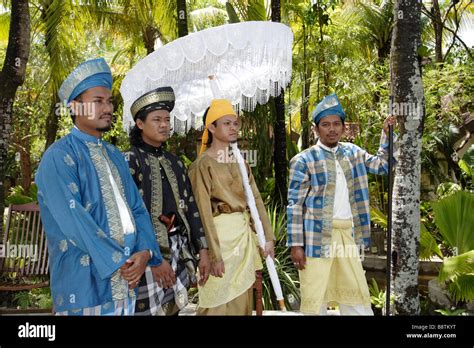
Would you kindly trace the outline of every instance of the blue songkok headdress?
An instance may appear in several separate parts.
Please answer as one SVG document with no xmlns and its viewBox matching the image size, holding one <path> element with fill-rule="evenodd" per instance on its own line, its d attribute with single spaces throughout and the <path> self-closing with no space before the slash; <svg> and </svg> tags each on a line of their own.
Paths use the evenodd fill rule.
<svg viewBox="0 0 474 348">
<path fill-rule="evenodd" d="M 321 119 L 328 116 L 332 115 L 336 115 L 340 117 L 343 122 L 346 116 L 344 111 L 336 94 L 334 92 L 333 94 L 326 96 L 316 107 L 312 114 L 312 118 L 314 123 L 318 124 Z"/>
<path fill-rule="evenodd" d="M 87 90 L 94 87 L 105 87 L 112 90 L 112 76 L 110 68 L 103 58 L 99 58 L 97 59 L 89 60 L 81 64 L 69 74 L 62 84 L 58 92 L 59 97 L 61 102 L 65 101 L 69 103 L 82 93 Z"/>
</svg>

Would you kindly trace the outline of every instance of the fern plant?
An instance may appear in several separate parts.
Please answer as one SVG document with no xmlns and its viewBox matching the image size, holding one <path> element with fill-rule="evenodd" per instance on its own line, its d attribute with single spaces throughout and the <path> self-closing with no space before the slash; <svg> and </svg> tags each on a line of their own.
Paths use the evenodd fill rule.
<svg viewBox="0 0 474 348">
<path fill-rule="evenodd" d="M 27 309 L 31 307 L 34 301 L 31 295 L 28 291 L 23 291 L 16 293 L 13 298 L 13 302 L 17 304 L 17 306 L 21 309 Z"/>
</svg>

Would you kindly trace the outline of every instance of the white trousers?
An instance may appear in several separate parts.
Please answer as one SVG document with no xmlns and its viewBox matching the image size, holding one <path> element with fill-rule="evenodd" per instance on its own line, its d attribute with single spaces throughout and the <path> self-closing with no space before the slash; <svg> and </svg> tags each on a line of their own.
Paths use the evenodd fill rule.
<svg viewBox="0 0 474 348">
<path fill-rule="evenodd" d="M 361 305 L 351 305 L 339 304 L 339 307 L 340 315 L 355 316 L 373 316 L 374 314 L 371 308 Z M 327 315 L 327 305 L 325 304 L 321 306 L 321 307 L 319 315 Z"/>
</svg>

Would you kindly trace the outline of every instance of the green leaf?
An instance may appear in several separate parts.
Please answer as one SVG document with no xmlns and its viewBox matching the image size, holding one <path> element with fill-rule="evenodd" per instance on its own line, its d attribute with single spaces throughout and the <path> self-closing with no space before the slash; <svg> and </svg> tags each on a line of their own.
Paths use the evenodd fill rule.
<svg viewBox="0 0 474 348">
<path fill-rule="evenodd" d="M 440 250 L 436 240 L 432 234 L 428 231 L 425 225 L 421 222 L 420 243 L 420 259 L 428 259 L 435 254 L 441 258 L 444 258 Z"/>
<path fill-rule="evenodd" d="M 226 10 L 229 18 L 229 23 L 236 23 L 240 22 L 240 20 L 234 8 L 231 3 L 227 1 L 225 5 L 226 6 Z"/>
<path fill-rule="evenodd" d="M 465 153 L 463 156 L 462 160 L 474 171 L 474 144 L 469 147 L 469 148 Z"/>
<path fill-rule="evenodd" d="M 457 253 L 461 254 L 474 249 L 474 194 L 466 191 L 458 191 L 453 194 L 444 198 L 439 201 L 432 204 L 435 218 L 435 222 L 442 236 L 451 247 L 457 248 Z"/>
<path fill-rule="evenodd" d="M 474 273 L 472 274 L 463 274 L 456 278 L 453 282 L 448 285 L 448 289 L 455 301 L 459 301 L 468 302 L 474 300 Z"/>
<path fill-rule="evenodd" d="M 10 205 L 13 204 L 24 204 L 34 202 L 34 199 L 28 196 L 20 194 L 13 194 L 15 195 L 11 195 L 6 199 L 6 203 Z"/>
<path fill-rule="evenodd" d="M 430 57 L 431 53 L 431 51 L 427 46 L 423 45 L 421 45 L 418 49 L 418 55 L 422 57 Z"/>
<path fill-rule="evenodd" d="M 266 21 L 267 19 L 266 11 L 265 6 L 264 0 L 249 0 L 248 2 L 247 17 L 247 21 Z"/>
<path fill-rule="evenodd" d="M 10 18 L 10 14 L 9 12 L 5 12 L 1 14 L 0 15 L 0 42 L 5 43 L 5 47 L 8 42 L 9 34 Z"/>
<path fill-rule="evenodd" d="M 13 302 L 17 304 L 21 309 L 28 309 L 32 304 L 32 297 L 28 291 L 22 291 L 14 295 L 13 300 Z"/>
<path fill-rule="evenodd" d="M 441 199 L 450 195 L 458 191 L 462 190 L 461 186 L 458 184 L 451 182 L 446 182 L 439 184 L 436 190 L 436 192 L 437 196 Z"/>
<path fill-rule="evenodd" d="M 183 153 L 184 154 L 180 154 L 179 156 L 181 160 L 184 164 L 187 169 L 191 164 L 193 162 Z"/>
<path fill-rule="evenodd" d="M 461 170 L 469 176 L 473 178 L 474 178 L 474 169 L 470 166 L 468 164 L 465 160 L 461 159 L 463 160 L 459 160 L 458 164 Z"/>
<path fill-rule="evenodd" d="M 371 221 L 374 223 L 379 225 L 384 228 L 387 228 L 387 217 L 384 213 L 374 206 L 370 206 Z"/>
<path fill-rule="evenodd" d="M 437 312 L 444 316 L 457 316 L 462 314 L 467 310 L 463 309 L 457 309 L 453 310 L 445 309 L 438 309 L 434 311 Z"/>
<path fill-rule="evenodd" d="M 448 257 L 443 260 L 443 264 L 440 270 L 438 277 L 441 282 L 454 279 L 463 275 L 474 273 L 474 250 L 452 257 Z"/>
</svg>

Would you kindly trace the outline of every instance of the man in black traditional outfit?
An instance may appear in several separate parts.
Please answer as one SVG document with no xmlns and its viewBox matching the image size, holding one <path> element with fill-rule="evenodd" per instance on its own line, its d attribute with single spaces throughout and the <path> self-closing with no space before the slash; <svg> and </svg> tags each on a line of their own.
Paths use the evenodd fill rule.
<svg viewBox="0 0 474 348">
<path fill-rule="evenodd" d="M 140 281 L 135 311 L 135 315 L 177 315 L 188 303 L 187 289 L 196 284 L 196 263 L 199 268 L 199 284 L 204 284 L 208 279 L 210 267 L 208 256 L 207 244 L 198 210 L 186 169 L 180 159 L 163 148 L 170 135 L 170 113 L 174 106 L 175 97 L 172 87 L 160 87 L 141 96 L 132 104 L 131 111 L 135 124 L 130 134 L 131 149 L 126 154 L 132 176 L 151 216 L 156 235 L 164 261 L 174 272 L 174 277 L 170 278 L 161 268 L 148 267 Z"/>
</svg>

